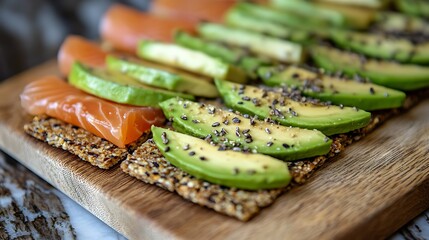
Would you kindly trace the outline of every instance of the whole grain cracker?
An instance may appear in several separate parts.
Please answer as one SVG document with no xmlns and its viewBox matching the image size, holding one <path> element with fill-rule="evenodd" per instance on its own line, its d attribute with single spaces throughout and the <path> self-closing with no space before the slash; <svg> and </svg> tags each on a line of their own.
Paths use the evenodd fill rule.
<svg viewBox="0 0 429 240">
<path fill-rule="evenodd" d="M 64 122 L 60 120 L 43 115 L 39 116 L 35 116 L 30 123 L 23 126 L 26 133 L 55 147 L 60 148 L 78 156 L 79 158 L 92 164 L 93 165 L 103 169 L 107 169 L 113 166 L 127 157 L 128 153 L 133 151 L 138 146 L 142 143 L 147 140 L 149 136 L 149 132 L 144 133 L 142 137 L 137 141 L 129 145 L 125 148 L 120 148 L 106 140 L 95 135 L 83 129 Z"/>
</svg>

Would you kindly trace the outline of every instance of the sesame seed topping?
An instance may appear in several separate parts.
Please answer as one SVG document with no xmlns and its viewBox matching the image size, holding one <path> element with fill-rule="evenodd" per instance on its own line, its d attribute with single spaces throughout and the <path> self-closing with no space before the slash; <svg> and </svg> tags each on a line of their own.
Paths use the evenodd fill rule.
<svg viewBox="0 0 429 240">
<path fill-rule="evenodd" d="M 233 171 L 235 175 L 239 174 L 239 172 L 240 172 L 238 168 L 234 168 Z"/>
<path fill-rule="evenodd" d="M 162 142 L 165 144 L 168 144 L 169 140 L 168 140 L 166 132 L 163 132 L 161 135 Z"/>
<path fill-rule="evenodd" d="M 186 115 L 182 115 L 181 118 L 181 119 L 186 120 L 188 119 Z"/>
<path fill-rule="evenodd" d="M 375 93 L 375 91 L 373 87 L 370 87 L 369 92 L 370 90 L 370 94 L 374 95 Z"/>
<path fill-rule="evenodd" d="M 246 101 L 250 101 L 251 99 L 251 98 L 247 96 L 243 96 L 242 99 L 242 100 Z"/>
<path fill-rule="evenodd" d="M 281 145 L 285 148 L 290 148 L 290 145 L 289 145 L 285 143 L 284 143 Z"/>
<path fill-rule="evenodd" d="M 233 147 L 232 150 L 235 151 L 240 152 L 241 150 L 241 148 L 237 147 Z"/>
<path fill-rule="evenodd" d="M 198 158 L 202 161 L 208 160 L 205 158 L 207 157 L 202 156 L 201 156 Z"/>
<path fill-rule="evenodd" d="M 227 118 L 224 122 L 223 120 L 223 124 L 228 125 L 229 124 L 229 120 Z"/>
<path fill-rule="evenodd" d="M 271 132 L 269 128 L 265 128 L 265 132 L 268 134 L 271 134 Z"/>
<path fill-rule="evenodd" d="M 244 104 L 242 101 L 238 101 L 237 104 L 241 105 Z"/>
<path fill-rule="evenodd" d="M 220 123 L 218 122 L 214 122 L 212 125 L 212 127 L 216 127 L 220 126 Z"/>
<path fill-rule="evenodd" d="M 273 145 L 273 142 L 269 141 L 271 142 L 267 142 L 267 146 L 270 147 Z"/>
<path fill-rule="evenodd" d="M 231 120 L 235 123 L 240 123 L 241 121 L 239 118 L 235 117 Z"/>
<path fill-rule="evenodd" d="M 200 121 L 196 119 L 193 119 L 192 122 L 196 124 L 199 123 L 200 123 Z"/>
<path fill-rule="evenodd" d="M 190 145 L 189 144 L 185 144 L 187 145 L 183 146 L 183 150 L 189 150 L 190 149 Z"/>
<path fill-rule="evenodd" d="M 164 151 L 166 152 L 170 151 L 170 147 L 168 146 L 167 146 Z"/>
<path fill-rule="evenodd" d="M 191 156 L 194 156 L 196 154 L 194 153 L 196 152 L 193 151 L 189 152 L 190 157 Z"/>
</svg>

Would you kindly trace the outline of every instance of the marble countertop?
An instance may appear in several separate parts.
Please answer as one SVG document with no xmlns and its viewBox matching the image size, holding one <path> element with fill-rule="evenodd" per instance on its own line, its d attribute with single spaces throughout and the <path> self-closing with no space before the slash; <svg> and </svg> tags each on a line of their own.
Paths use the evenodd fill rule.
<svg viewBox="0 0 429 240">
<path fill-rule="evenodd" d="M 110 240 L 116 239 L 121 240 L 126 238 L 111 228 L 75 202 L 24 167 L 15 160 L 0 152 L 0 239 L 32 238 L 35 239 L 102 239 Z M 429 209 L 411 221 L 390 237 L 391 240 L 414 239 L 429 239 Z"/>
</svg>

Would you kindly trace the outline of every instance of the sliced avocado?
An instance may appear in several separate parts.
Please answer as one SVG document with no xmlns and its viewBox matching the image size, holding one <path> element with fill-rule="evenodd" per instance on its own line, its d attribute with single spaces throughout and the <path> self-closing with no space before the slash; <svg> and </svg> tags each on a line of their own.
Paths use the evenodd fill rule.
<svg viewBox="0 0 429 240">
<path fill-rule="evenodd" d="M 377 30 L 384 32 L 391 33 L 410 34 L 414 34 L 417 36 L 425 35 L 429 35 L 429 22 L 428 22 L 421 18 L 407 15 L 395 12 L 390 12 L 384 11 L 378 13 L 373 27 Z"/>
<path fill-rule="evenodd" d="M 429 42 L 419 44 L 415 44 L 407 39 L 403 38 L 390 37 L 386 35 L 363 33 L 347 31 L 336 31 L 331 34 L 331 39 L 338 45 L 342 47 L 368 56 L 385 59 L 389 59 L 404 63 L 425 64 L 429 63 Z"/>
<path fill-rule="evenodd" d="M 337 105 L 353 106 L 366 111 L 401 107 L 406 97 L 405 93 L 370 83 L 359 82 L 348 79 L 333 77 L 322 73 L 309 70 L 303 67 L 294 66 L 290 66 L 285 69 L 281 69 L 277 67 L 263 67 L 258 70 L 259 74 L 266 85 L 274 86 L 285 85 L 291 87 L 299 87 L 304 95 L 316 98 L 325 101 L 329 101 Z"/>
<path fill-rule="evenodd" d="M 389 0 L 314 0 L 317 2 L 326 2 L 333 3 L 355 7 L 357 6 L 370 8 L 374 8 L 379 9 L 385 7 L 389 2 Z"/>
<path fill-rule="evenodd" d="M 338 4 L 326 2 L 317 2 L 319 1 L 313 3 L 319 7 L 340 13 L 345 17 L 346 21 L 345 26 L 346 24 L 347 28 L 363 30 L 367 29 L 373 22 L 376 16 L 377 11 L 369 8 L 350 5 L 342 4 Z"/>
<path fill-rule="evenodd" d="M 241 3 L 236 4 L 234 8 L 236 8 L 240 11 L 244 12 L 253 16 L 254 18 L 259 19 L 266 20 L 281 24 L 299 31 L 306 31 L 310 33 L 315 34 L 320 37 L 325 37 L 329 35 L 329 25 L 324 24 L 319 22 L 311 22 L 311 19 L 303 18 L 295 14 L 291 13 L 285 14 L 283 11 L 260 5 L 243 2 L 239 2 Z"/>
<path fill-rule="evenodd" d="M 78 62 L 73 64 L 68 80 L 71 84 L 80 89 L 93 95 L 119 103 L 141 106 L 148 106 L 159 107 L 158 103 L 170 98 L 179 97 L 190 99 L 195 99 L 192 95 L 183 94 L 154 88 L 144 85 L 133 79 L 118 73 L 108 71 L 101 69 L 94 69 L 83 65 Z"/>
<path fill-rule="evenodd" d="M 222 148 L 232 148 L 238 151 L 246 150 L 259 153 L 270 155 L 283 160 L 294 160 L 321 155 L 328 153 L 332 142 L 327 137 L 317 130 L 311 130 L 286 127 L 267 122 L 260 121 L 252 117 L 239 115 L 229 111 L 223 111 L 222 109 L 186 100 L 176 99 L 171 99 L 160 104 L 167 118 L 172 119 L 174 128 L 178 131 L 190 134 L 194 136 L 207 139 L 220 144 Z"/>
<path fill-rule="evenodd" d="M 185 32 L 179 31 L 175 33 L 175 39 L 176 43 L 185 47 L 195 50 L 203 52 L 210 56 L 218 58 L 226 62 L 227 63 L 235 65 L 241 68 L 252 78 L 256 78 L 257 76 L 256 72 L 259 67 L 269 65 L 272 63 L 269 60 L 258 57 L 253 57 L 249 52 L 244 49 L 236 47 L 229 46 L 224 43 L 217 42 L 204 39 L 199 37 L 193 36 Z"/>
<path fill-rule="evenodd" d="M 312 34 L 307 31 L 303 31 L 298 29 L 288 27 L 284 25 L 264 19 L 256 18 L 250 14 L 243 11 L 239 8 L 233 8 L 225 14 L 224 20 L 226 25 L 233 27 L 256 32 L 279 38 L 286 39 L 296 42 L 304 43 L 309 41 L 313 38 Z"/>
<path fill-rule="evenodd" d="M 346 19 L 344 15 L 339 12 L 324 8 L 307 1 L 297 0 L 270 0 L 270 4 L 275 8 L 281 9 L 287 13 L 297 14 L 301 16 L 302 18 L 313 19 L 316 21 L 323 23 L 324 22 L 328 24 L 333 26 L 342 27 L 346 26 Z"/>
<path fill-rule="evenodd" d="M 187 93 L 198 96 L 213 98 L 218 96 L 218 91 L 214 85 L 206 80 L 191 74 L 185 72 L 177 73 L 180 71 L 174 70 L 167 71 L 165 67 L 160 67 L 155 64 L 127 57 L 121 57 L 121 58 L 109 55 L 106 60 L 107 68 L 111 71 L 116 71 L 133 78 L 145 84 L 173 91 Z"/>
<path fill-rule="evenodd" d="M 395 0 L 394 2 L 397 9 L 402 12 L 413 16 L 425 17 L 428 18 L 429 16 L 429 2 L 426 0 Z"/>
<path fill-rule="evenodd" d="M 311 129 L 315 129 L 319 130 L 325 134 L 330 135 L 347 132 L 364 127 L 370 122 L 371 113 L 348 107 L 341 107 L 333 105 L 328 106 L 309 102 L 300 102 L 284 96 L 282 92 L 268 91 L 264 89 L 252 86 L 247 86 L 219 80 L 215 80 L 216 85 L 226 105 L 236 110 L 244 113 L 253 114 L 263 118 L 270 118 L 278 122 L 283 125 Z"/>
<path fill-rule="evenodd" d="M 153 140 L 165 158 L 175 166 L 179 168 L 193 176 L 213 183 L 235 188 L 251 190 L 268 189 L 284 187 L 290 183 L 291 177 L 286 163 L 274 158 L 260 154 L 245 153 L 232 151 L 223 151 L 201 139 L 166 129 L 152 126 Z"/>
<path fill-rule="evenodd" d="M 203 23 L 198 25 L 198 31 L 203 37 L 211 40 L 220 41 L 239 46 L 248 48 L 251 52 L 265 56 L 282 62 L 297 63 L 304 61 L 304 51 L 301 45 L 287 41 L 240 29 L 236 29 L 218 24 L 207 23 Z"/>
<path fill-rule="evenodd" d="M 381 61 L 373 59 L 366 59 L 357 54 L 343 51 L 331 47 L 321 46 L 314 46 L 311 51 L 313 59 L 318 66 L 332 72 L 341 71 L 350 76 L 351 77 L 357 74 L 368 78 L 373 82 L 377 84 L 396 89 L 406 91 L 427 87 L 429 86 L 429 67 L 423 67 L 423 66 L 399 64 L 394 62 L 386 61 Z"/>
<path fill-rule="evenodd" d="M 214 78 L 219 78 L 241 83 L 246 82 L 246 76 L 245 72 L 238 68 L 222 61 L 216 58 L 211 57 L 203 53 L 183 47 L 178 45 L 152 41 L 144 40 L 139 42 L 137 54 L 141 58 L 179 68 L 209 77 Z"/>
</svg>

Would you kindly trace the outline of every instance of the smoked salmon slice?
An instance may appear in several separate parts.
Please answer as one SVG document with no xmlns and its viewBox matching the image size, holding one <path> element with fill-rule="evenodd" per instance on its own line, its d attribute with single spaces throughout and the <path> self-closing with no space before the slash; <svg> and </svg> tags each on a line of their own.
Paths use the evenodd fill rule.
<svg viewBox="0 0 429 240">
<path fill-rule="evenodd" d="M 100 34 L 102 39 L 112 45 L 115 49 L 135 54 L 138 42 L 142 39 L 148 39 L 168 42 L 172 41 L 174 30 L 179 29 L 186 31 L 194 32 L 194 23 L 186 20 L 168 18 L 144 13 L 126 6 L 120 5 L 112 5 L 105 14 L 102 19 L 100 29 Z"/>
<path fill-rule="evenodd" d="M 192 21 L 196 21 L 203 20 L 220 23 L 223 21 L 223 17 L 227 10 L 231 8 L 237 1 L 235 0 L 197 0 L 199 1 L 191 0 L 156 0 L 152 2 L 150 10 L 154 13 L 164 16 L 172 16 L 177 18 L 181 18 L 188 19 Z"/>
<path fill-rule="evenodd" d="M 23 108 L 29 113 L 34 115 L 43 114 L 53 117 L 82 128 L 90 132 L 111 142 L 121 148 L 125 148 L 125 145 L 135 141 L 146 131 L 150 130 L 151 125 L 160 125 L 164 123 L 165 117 L 160 109 L 148 107 L 137 107 L 119 104 L 100 99 L 85 93 L 73 87 L 56 76 L 47 76 L 28 84 L 20 96 Z"/>
<path fill-rule="evenodd" d="M 93 67 L 104 67 L 105 63 L 105 59 L 107 55 L 102 49 L 99 45 L 84 38 L 79 36 L 71 35 L 65 39 L 60 48 L 57 59 L 59 68 L 61 73 L 66 76 L 68 75 L 71 69 L 72 64 L 76 61 L 84 62 L 87 65 Z"/>
</svg>

